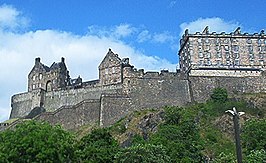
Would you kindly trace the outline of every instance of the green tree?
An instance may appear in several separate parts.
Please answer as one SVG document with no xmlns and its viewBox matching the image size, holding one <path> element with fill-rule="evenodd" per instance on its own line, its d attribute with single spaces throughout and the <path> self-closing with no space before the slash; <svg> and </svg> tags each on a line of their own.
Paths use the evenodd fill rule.
<svg viewBox="0 0 266 163">
<path fill-rule="evenodd" d="M 211 95 L 211 99 L 215 102 L 222 103 L 226 101 L 227 101 L 228 97 L 227 90 L 223 88 L 215 88 L 212 93 Z"/>
<path fill-rule="evenodd" d="M 138 162 L 145 163 L 166 163 L 170 162 L 170 158 L 167 154 L 165 148 L 161 145 L 143 144 L 137 144 L 139 145 L 132 146 L 128 148 L 126 148 L 117 153 L 115 162 L 128 163 L 128 162 L 133 163 L 140 163 Z"/>
<path fill-rule="evenodd" d="M 248 156 L 247 157 L 246 162 L 251 163 L 262 163 L 266 161 L 266 154 L 265 150 L 261 149 L 262 150 L 252 150 Z"/>
<path fill-rule="evenodd" d="M 243 140 L 243 146 L 246 150 L 248 154 L 251 150 L 258 150 L 262 149 L 266 150 L 266 119 L 257 120 L 255 119 L 253 120 L 248 121 L 244 124 L 242 136 Z"/>
<path fill-rule="evenodd" d="M 213 162 L 216 163 L 237 163 L 236 158 L 232 153 L 230 153 L 226 154 L 222 152 L 223 153 L 219 153 L 221 154 L 216 158 L 215 159 Z"/>
<path fill-rule="evenodd" d="M 104 128 L 99 128 L 101 129 L 96 129 L 94 130 L 89 134 L 82 138 L 78 144 L 77 149 L 78 147 L 77 155 L 79 159 L 78 161 L 83 162 L 113 162 L 114 158 L 114 156 L 117 152 L 119 148 L 118 149 L 118 144 L 116 140 L 112 137 L 108 130 Z"/>
<path fill-rule="evenodd" d="M 180 122 L 180 124 L 178 125 L 162 125 L 156 134 L 154 134 L 151 138 L 150 142 L 154 144 L 161 145 L 163 145 L 166 149 L 167 153 L 170 157 L 173 163 L 174 162 L 200 162 L 202 157 L 201 152 L 200 136 L 197 127 L 193 121 L 186 121 L 184 122 Z"/>
<path fill-rule="evenodd" d="M 52 126 L 47 123 L 41 122 L 32 121 L 28 121 L 21 124 L 18 124 L 14 130 L 7 130 L 0 133 L 0 162 L 72 162 L 74 158 L 74 153 L 75 149 L 73 143 L 74 145 L 74 140 L 72 135 L 64 130 L 59 126 Z"/>
</svg>

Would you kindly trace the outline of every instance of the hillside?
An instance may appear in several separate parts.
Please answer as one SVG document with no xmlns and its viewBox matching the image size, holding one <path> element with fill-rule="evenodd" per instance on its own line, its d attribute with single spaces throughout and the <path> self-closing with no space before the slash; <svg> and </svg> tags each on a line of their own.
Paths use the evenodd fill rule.
<svg viewBox="0 0 266 163">
<path fill-rule="evenodd" d="M 0 142 L 0 160 L 12 161 L 33 160 L 65 160 L 65 162 L 82 162 L 86 161 L 99 162 L 201 162 L 236 162 L 232 117 L 224 112 L 235 107 L 240 111 L 244 111 L 245 115 L 241 116 L 240 120 L 243 157 L 245 162 L 261 162 L 266 159 L 266 111 L 263 94 L 256 94 L 244 96 L 240 98 L 232 97 L 228 98 L 227 93 L 224 89 L 218 89 L 211 94 L 211 99 L 204 103 L 191 104 L 184 107 L 172 106 L 167 106 L 160 109 L 147 109 L 133 112 L 111 126 L 107 128 L 99 128 L 97 124 L 83 126 L 76 131 L 67 132 L 62 130 L 59 126 L 53 127 L 46 123 L 42 123 L 31 121 L 18 125 L 17 129 L 13 131 L 8 130 L 0 133 L 0 137 L 3 141 Z M 24 151 L 22 156 L 18 158 L 19 151 Z M 251 101 L 259 101 L 263 105 L 259 105 Z M 28 157 L 36 154 L 37 158 Z M 59 151 L 53 149 L 61 147 Z M 255 106 L 263 106 L 261 109 Z M 12 153 L 6 152 L 12 149 Z M 54 154 L 48 151 L 56 151 Z M 22 148 L 27 147 L 25 152 Z M 65 154 L 64 151 L 70 151 Z M 245 101 L 242 99 L 250 99 Z"/>
</svg>

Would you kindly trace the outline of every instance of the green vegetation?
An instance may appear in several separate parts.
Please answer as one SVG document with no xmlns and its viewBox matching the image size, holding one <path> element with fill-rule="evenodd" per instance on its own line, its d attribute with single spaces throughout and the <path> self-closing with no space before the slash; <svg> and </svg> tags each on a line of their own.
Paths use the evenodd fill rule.
<svg viewBox="0 0 266 163">
<path fill-rule="evenodd" d="M 51 126 L 47 123 L 31 121 L 27 121 L 22 124 L 17 125 L 15 129 L 5 131 L 0 133 L 0 162 L 155 162 L 180 162 L 184 163 L 197 162 L 202 162 L 209 160 L 214 163 L 236 163 L 235 148 L 232 130 L 232 121 L 229 116 L 225 114 L 226 110 L 236 107 L 240 111 L 246 111 L 245 119 L 252 119 L 247 121 L 241 120 L 242 130 L 241 136 L 244 162 L 263 162 L 266 158 L 266 120 L 255 118 L 258 114 L 255 108 L 249 108 L 245 101 L 233 101 L 228 99 L 226 90 L 220 88 L 214 90 L 209 102 L 190 105 L 185 107 L 165 107 L 159 111 L 153 109 L 135 112 L 122 119 L 112 126 L 108 128 L 98 128 L 94 125 L 85 126 L 75 133 L 65 131 L 59 126 Z"/>
</svg>

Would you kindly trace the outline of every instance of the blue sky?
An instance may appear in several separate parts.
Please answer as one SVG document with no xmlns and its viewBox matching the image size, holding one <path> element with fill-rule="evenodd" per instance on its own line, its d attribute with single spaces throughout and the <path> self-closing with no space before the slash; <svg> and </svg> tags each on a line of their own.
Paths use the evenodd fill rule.
<svg viewBox="0 0 266 163">
<path fill-rule="evenodd" d="M 168 69 L 174 71 L 178 63 L 177 53 L 179 46 L 179 39 L 185 28 L 189 28 L 190 33 L 203 30 L 206 25 L 210 26 L 210 31 L 223 32 L 232 32 L 236 27 L 240 26 L 243 32 L 247 32 L 251 33 L 258 32 L 266 27 L 265 11 L 266 1 L 262 0 L 243 0 L 239 1 L 223 0 L 141 0 L 115 0 L 111 1 L 93 0 L 6 0 L 0 0 L 0 116 L 0 121 L 8 119 L 10 108 L 10 98 L 13 94 L 27 91 L 27 76 L 33 65 L 35 56 L 41 57 L 41 61 L 49 66 L 55 61 L 59 61 L 63 55 L 66 59 L 67 65 L 73 78 L 79 75 L 86 80 L 98 78 L 98 74 L 97 67 L 110 47 L 111 49 L 122 57 L 129 57 L 132 64 L 139 68 L 143 68 L 147 70 L 159 71 L 163 69 Z"/>
</svg>

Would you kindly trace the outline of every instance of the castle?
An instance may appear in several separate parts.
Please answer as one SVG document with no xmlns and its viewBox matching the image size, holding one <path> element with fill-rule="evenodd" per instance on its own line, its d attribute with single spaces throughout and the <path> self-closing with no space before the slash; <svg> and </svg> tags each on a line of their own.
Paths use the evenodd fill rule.
<svg viewBox="0 0 266 163">
<path fill-rule="evenodd" d="M 253 34 L 241 33 L 240 28 L 229 34 L 221 33 L 210 33 L 207 26 L 202 33 L 189 34 L 187 29 L 180 42 L 180 48 L 179 53 L 180 69 L 175 72 L 169 72 L 165 69 L 160 72 L 146 72 L 142 69 L 137 70 L 134 66 L 130 64 L 129 58 L 119 58 L 118 54 L 113 53 L 110 48 L 99 67 L 99 79 L 91 81 L 84 81 L 79 77 L 75 79 L 71 78 L 63 57 L 59 63 L 54 63 L 49 67 L 41 63 L 41 58 L 35 58 L 35 63 L 28 76 L 28 91 L 23 93 L 12 96 L 11 104 L 12 110 L 10 115 L 10 119 L 19 118 L 31 118 L 48 121 L 52 124 L 60 124 L 67 129 L 74 129 L 86 124 L 95 123 L 101 126 L 109 126 L 130 112 L 148 108 L 159 108 L 168 105 L 182 106 L 192 102 L 202 102 L 207 100 L 213 88 L 222 87 L 226 88 L 229 94 L 260 93 L 266 93 L 266 77 L 265 73 L 266 59 L 266 38 L 263 31 Z"/>
</svg>

